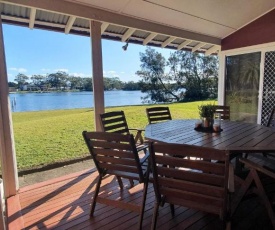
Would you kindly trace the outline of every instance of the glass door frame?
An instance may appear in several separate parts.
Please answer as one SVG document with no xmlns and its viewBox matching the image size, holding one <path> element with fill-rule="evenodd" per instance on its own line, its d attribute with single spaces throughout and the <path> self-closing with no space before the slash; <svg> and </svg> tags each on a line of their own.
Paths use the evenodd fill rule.
<svg viewBox="0 0 275 230">
<path fill-rule="evenodd" d="M 260 124 L 261 122 L 262 100 L 263 89 L 264 67 L 264 63 L 265 53 L 271 51 L 275 51 L 275 42 L 271 43 L 260 45 L 247 47 L 236 49 L 224 51 L 219 52 L 219 72 L 218 93 L 218 104 L 223 105 L 224 105 L 225 101 L 225 85 L 226 63 L 226 58 L 230 56 L 253 53 L 257 52 L 261 52 L 260 69 L 259 95 L 258 102 L 258 106 L 257 123 Z"/>
</svg>

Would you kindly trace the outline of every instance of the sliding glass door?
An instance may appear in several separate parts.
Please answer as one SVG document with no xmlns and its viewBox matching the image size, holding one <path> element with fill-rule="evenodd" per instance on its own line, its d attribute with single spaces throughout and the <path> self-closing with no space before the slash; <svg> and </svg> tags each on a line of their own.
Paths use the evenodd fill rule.
<svg viewBox="0 0 275 230">
<path fill-rule="evenodd" d="M 225 104 L 230 106 L 231 112 L 231 120 L 247 122 L 252 123 L 257 123 L 258 106 L 260 75 L 260 68 L 261 52 L 254 52 L 256 53 L 251 53 L 226 57 L 226 63 L 225 86 Z"/>
</svg>

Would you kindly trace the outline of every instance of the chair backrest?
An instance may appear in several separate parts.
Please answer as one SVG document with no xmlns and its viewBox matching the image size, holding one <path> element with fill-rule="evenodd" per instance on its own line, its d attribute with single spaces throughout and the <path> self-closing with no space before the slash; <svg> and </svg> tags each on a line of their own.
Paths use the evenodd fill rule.
<svg viewBox="0 0 275 230">
<path fill-rule="evenodd" d="M 109 174 L 131 179 L 139 180 L 140 182 L 144 181 L 144 172 L 140 163 L 140 162 L 133 135 L 125 135 L 116 133 L 98 132 L 91 132 L 83 131 L 83 136 L 92 157 L 97 168 L 98 172 L 104 175 Z"/>
<path fill-rule="evenodd" d="M 178 144 L 150 143 L 150 155 L 152 166 L 154 185 L 156 196 L 159 202 L 166 202 L 172 204 L 179 205 L 211 213 L 218 214 L 222 218 L 226 215 L 227 211 L 228 188 L 229 166 L 229 154 L 225 151 L 201 147 Z M 198 158 L 204 158 L 199 160 Z"/>
<path fill-rule="evenodd" d="M 109 112 L 102 114 L 100 114 L 101 122 L 103 130 L 103 131 L 112 133 L 129 134 L 130 134 L 125 115 L 123 111 L 111 111 L 113 112 Z"/>
<path fill-rule="evenodd" d="M 153 124 L 159 122 L 167 121 L 168 120 L 172 120 L 172 118 L 170 112 L 169 107 L 154 107 L 150 108 L 146 108 L 146 112 L 149 124 Z"/>
<path fill-rule="evenodd" d="M 274 118 L 275 112 L 275 107 L 273 107 L 270 112 L 268 118 L 266 125 L 266 127 L 274 127 L 275 125 L 275 116 Z"/>
<path fill-rule="evenodd" d="M 222 121 L 223 120 L 230 120 L 230 106 L 215 105 L 217 106 L 215 106 L 216 110 L 216 113 L 220 113 Z"/>
</svg>

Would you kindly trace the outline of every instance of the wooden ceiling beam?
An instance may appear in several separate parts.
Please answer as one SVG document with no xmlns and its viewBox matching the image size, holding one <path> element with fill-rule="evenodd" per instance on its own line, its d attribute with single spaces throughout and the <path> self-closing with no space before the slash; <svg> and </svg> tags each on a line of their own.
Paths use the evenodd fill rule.
<svg viewBox="0 0 275 230">
<path fill-rule="evenodd" d="M 177 50 L 181 50 L 183 48 L 187 45 L 191 43 L 193 41 L 187 40 L 186 40 L 183 42 L 179 45 L 178 44 Z"/>
<path fill-rule="evenodd" d="M 205 55 L 208 56 L 219 51 L 220 50 L 220 46 L 214 45 L 214 46 L 210 48 L 206 51 L 205 50 Z"/>
<path fill-rule="evenodd" d="M 127 41 L 135 31 L 135 29 L 131 28 L 129 28 L 124 34 L 122 37 L 121 41 L 122 39 L 122 43 L 123 42 Z"/>
<path fill-rule="evenodd" d="M 205 45 L 205 43 L 198 43 L 197 45 L 192 48 L 192 52 L 195 52 Z"/>
<path fill-rule="evenodd" d="M 157 35 L 157 33 L 150 33 L 146 38 L 145 40 L 144 38 L 143 45 L 146 45 L 154 39 Z"/>
<path fill-rule="evenodd" d="M 162 48 L 166 47 L 168 45 L 176 39 L 175 37 L 170 37 L 164 41 L 161 45 Z"/>
<path fill-rule="evenodd" d="M 68 34 L 73 26 L 74 22 L 75 22 L 76 18 L 75 16 L 70 16 L 65 27 L 65 34 Z"/>
<path fill-rule="evenodd" d="M 35 28 L 34 27 L 35 20 L 36 14 L 36 8 L 32 7 L 30 12 L 29 27 L 31 29 Z"/>
<path fill-rule="evenodd" d="M 111 23 L 103 22 L 101 26 L 101 35 L 102 35 L 110 24 Z"/>
</svg>

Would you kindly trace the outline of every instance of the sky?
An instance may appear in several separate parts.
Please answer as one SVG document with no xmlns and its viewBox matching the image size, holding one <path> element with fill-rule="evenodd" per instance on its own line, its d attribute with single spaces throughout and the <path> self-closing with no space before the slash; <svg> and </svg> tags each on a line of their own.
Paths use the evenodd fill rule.
<svg viewBox="0 0 275 230">
<path fill-rule="evenodd" d="M 58 71 L 64 71 L 71 75 L 83 77 L 88 77 L 92 76 L 91 56 L 91 51 L 90 38 L 88 37 L 73 35 L 68 35 L 61 33 L 37 29 L 31 29 L 23 27 L 8 25 L 4 24 L 3 29 L 7 67 L 8 77 L 8 81 L 14 81 L 14 77 L 19 73 L 25 74 L 30 77 L 35 74 L 45 75 L 50 73 L 54 73 Z M 102 41 L 103 57 L 103 72 L 104 77 L 119 77 L 122 82 L 134 81 L 136 82 L 141 79 L 135 74 L 140 68 L 140 53 L 146 51 L 146 46 L 129 44 L 127 51 L 123 51 L 122 47 L 125 43 L 103 39 Z M 167 59 L 173 50 L 160 48 L 153 48 L 164 55 Z"/>
</svg>

